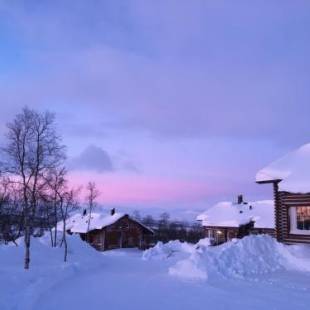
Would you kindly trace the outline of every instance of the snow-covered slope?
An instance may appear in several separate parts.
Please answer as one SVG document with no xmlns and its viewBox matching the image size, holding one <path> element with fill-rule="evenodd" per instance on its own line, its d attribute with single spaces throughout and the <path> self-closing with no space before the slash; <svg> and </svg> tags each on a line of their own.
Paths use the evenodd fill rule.
<svg viewBox="0 0 310 310">
<path fill-rule="evenodd" d="M 309 272 L 310 248 L 303 246 L 285 246 L 266 236 L 252 236 L 216 247 L 209 247 L 207 238 L 194 245 L 188 244 L 177 241 L 159 245 L 144 252 L 133 249 L 115 250 L 102 253 L 96 251 L 77 237 L 68 237 L 69 251 L 69 263 L 62 263 L 63 249 L 49 247 L 49 236 L 32 240 L 31 270 L 25 272 L 22 267 L 24 250 L 22 240 L 17 248 L 15 245 L 0 245 L 0 310 L 63 310 L 67 309 L 82 310 L 88 309 L 165 310 L 171 309 L 188 310 L 201 310 L 206 308 L 222 310 L 252 309 L 250 310 L 273 309 L 289 310 L 293 309 L 308 310 L 310 301 L 310 277 Z"/>
<path fill-rule="evenodd" d="M 220 202 L 215 205 L 197 217 L 197 220 L 201 221 L 203 226 L 233 227 L 238 227 L 241 225 L 249 223 L 250 221 L 254 221 L 254 226 L 257 228 L 274 228 L 274 202 L 271 200 L 264 200 L 260 201 L 257 201 L 245 203 L 237 204 L 230 202 Z"/>
<path fill-rule="evenodd" d="M 280 190 L 293 192 L 297 193 L 301 193 L 310 192 L 310 143 L 304 145 L 298 149 L 273 162 L 269 165 L 258 172 L 256 176 L 256 182 L 263 182 L 277 180 L 282 180 L 279 184 Z"/>
</svg>

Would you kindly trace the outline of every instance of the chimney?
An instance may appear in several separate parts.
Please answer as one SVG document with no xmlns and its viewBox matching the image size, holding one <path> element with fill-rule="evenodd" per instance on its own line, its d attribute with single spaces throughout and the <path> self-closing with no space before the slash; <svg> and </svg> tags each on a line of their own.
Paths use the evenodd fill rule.
<svg viewBox="0 0 310 310">
<path fill-rule="evenodd" d="M 239 204 L 239 205 L 243 203 L 243 195 L 238 195 L 237 203 Z"/>
<path fill-rule="evenodd" d="M 115 213 L 115 208 L 112 208 L 110 211 L 110 215 L 113 216 Z"/>
</svg>

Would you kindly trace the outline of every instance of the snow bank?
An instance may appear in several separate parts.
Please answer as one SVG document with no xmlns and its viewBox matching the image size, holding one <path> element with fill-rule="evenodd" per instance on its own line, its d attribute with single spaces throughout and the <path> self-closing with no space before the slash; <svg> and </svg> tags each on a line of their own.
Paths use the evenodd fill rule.
<svg viewBox="0 0 310 310">
<path fill-rule="evenodd" d="M 175 265 L 169 268 L 169 273 L 170 275 L 178 277 L 182 279 L 193 281 L 203 281 L 207 280 L 208 276 L 207 270 L 206 269 L 201 263 L 197 254 L 192 254 L 189 259 L 186 259 L 178 261 Z"/>
<path fill-rule="evenodd" d="M 145 260 L 157 259 L 162 260 L 170 258 L 177 257 L 179 258 L 187 254 L 193 253 L 195 249 L 194 245 L 185 242 L 181 242 L 178 240 L 174 240 L 176 241 L 170 241 L 167 243 L 159 242 L 153 247 L 149 249 L 144 251 L 143 254 L 142 258 Z"/>
<path fill-rule="evenodd" d="M 202 241 L 195 245 L 188 245 L 178 242 L 172 242 L 165 244 L 159 243 L 155 247 L 144 252 L 143 259 L 167 259 L 172 258 L 172 264 L 169 268 L 169 274 L 187 280 L 206 280 L 209 275 L 216 274 L 226 278 L 254 279 L 258 276 L 271 273 L 280 270 L 290 270 L 310 272 L 310 247 L 301 245 L 290 246 L 279 243 L 273 238 L 267 235 L 260 235 L 256 236 L 250 236 L 232 241 L 216 247 L 206 246 L 207 240 Z"/>
<path fill-rule="evenodd" d="M 63 263 L 64 249 L 57 247 L 52 248 L 50 242 L 50 237 L 48 234 L 40 238 L 31 238 L 31 245 L 30 270 L 25 272 L 23 268 L 24 258 L 24 242 L 22 237 L 17 242 L 18 246 L 12 244 L 0 246 L 0 273 L 1 279 L 5 279 L 5 281 L 0 281 L 0 287 L 1 295 L 7 298 L 0 298 L 0 309 L 22 309 L 24 310 L 33 309 L 35 304 L 42 294 L 47 294 L 60 283 L 64 283 L 68 279 L 75 277 L 83 271 L 87 270 L 91 266 L 100 266 L 102 263 L 102 256 L 91 247 L 84 242 L 77 236 L 67 236 L 68 244 L 68 263 Z"/>
</svg>

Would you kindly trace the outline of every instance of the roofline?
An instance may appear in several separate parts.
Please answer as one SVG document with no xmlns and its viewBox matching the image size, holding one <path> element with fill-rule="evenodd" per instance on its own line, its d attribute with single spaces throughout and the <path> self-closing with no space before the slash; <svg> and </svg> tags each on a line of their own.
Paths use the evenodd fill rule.
<svg viewBox="0 0 310 310">
<path fill-rule="evenodd" d="M 281 179 L 275 179 L 273 180 L 268 180 L 260 181 L 256 181 L 257 184 L 272 184 L 279 183 L 283 180 Z"/>
<path fill-rule="evenodd" d="M 240 227 L 241 226 L 249 224 L 250 222 L 249 223 L 237 226 L 216 226 L 211 225 L 201 226 L 208 229 L 239 229 Z M 255 227 L 252 229 L 268 229 L 275 230 L 275 227 L 271 228 L 273 227 Z"/>
</svg>

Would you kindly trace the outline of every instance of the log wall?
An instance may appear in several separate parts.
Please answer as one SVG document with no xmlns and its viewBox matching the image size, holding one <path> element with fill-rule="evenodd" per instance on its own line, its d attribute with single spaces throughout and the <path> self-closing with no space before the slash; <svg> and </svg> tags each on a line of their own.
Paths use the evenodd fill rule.
<svg viewBox="0 0 310 310">
<path fill-rule="evenodd" d="M 303 194 L 297 193 L 291 193 L 287 192 L 279 191 L 278 187 L 278 183 L 274 183 L 275 207 L 276 233 L 278 241 L 290 244 L 295 243 L 310 243 L 310 235 L 296 234 L 290 233 L 290 224 L 289 207 L 310 206 L 310 193 Z"/>
<path fill-rule="evenodd" d="M 139 248 L 144 249 L 148 247 L 148 236 L 153 234 L 144 227 L 137 222 L 131 219 L 127 215 L 115 222 L 115 223 L 104 228 L 99 230 L 93 230 L 86 234 L 81 234 L 81 238 L 86 241 L 90 243 L 93 247 L 100 251 L 118 248 L 130 248 L 135 247 Z"/>
</svg>

